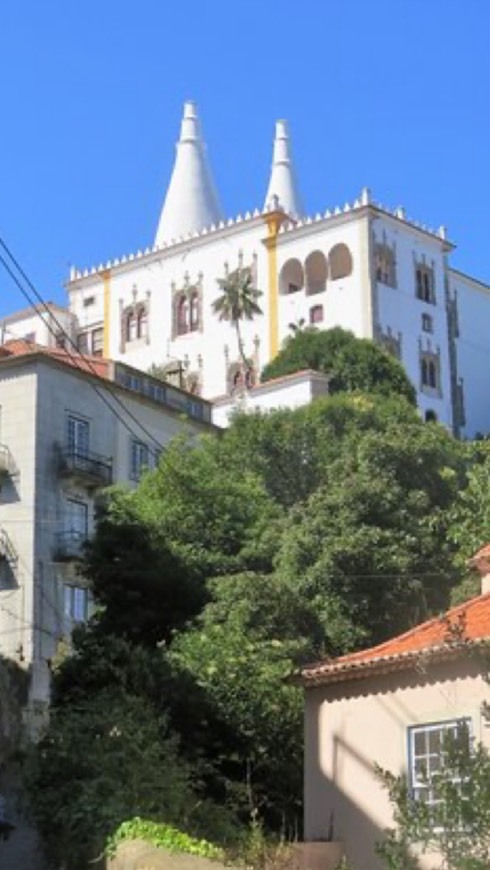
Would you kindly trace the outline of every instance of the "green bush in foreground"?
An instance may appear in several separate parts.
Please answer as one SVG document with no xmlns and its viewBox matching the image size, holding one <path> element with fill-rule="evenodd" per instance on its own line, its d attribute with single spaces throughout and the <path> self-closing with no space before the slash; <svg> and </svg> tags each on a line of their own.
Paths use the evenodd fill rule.
<svg viewBox="0 0 490 870">
<path fill-rule="evenodd" d="M 157 847 L 164 848 L 172 852 L 181 852 L 216 860 L 224 860 L 224 851 L 207 840 L 194 838 L 172 826 L 136 817 L 121 824 L 113 836 L 109 838 L 106 847 L 106 854 L 110 856 L 114 854 L 119 844 L 127 840 L 141 839 Z"/>
</svg>

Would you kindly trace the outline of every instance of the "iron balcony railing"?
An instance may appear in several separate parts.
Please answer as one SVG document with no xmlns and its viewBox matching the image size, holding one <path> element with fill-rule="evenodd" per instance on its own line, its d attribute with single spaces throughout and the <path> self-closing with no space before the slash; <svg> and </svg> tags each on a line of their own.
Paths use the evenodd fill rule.
<svg viewBox="0 0 490 870">
<path fill-rule="evenodd" d="M 87 534 L 76 530 L 58 532 L 55 537 L 54 557 L 54 561 L 59 562 L 72 561 L 81 559 L 83 555 L 84 546 L 87 540 Z"/>
<path fill-rule="evenodd" d="M 0 559 L 5 559 L 8 564 L 13 568 L 17 564 L 18 556 L 16 551 L 5 529 L 0 527 Z"/>
<path fill-rule="evenodd" d="M 79 450 L 73 447 L 68 447 L 64 448 L 59 448 L 59 471 L 62 476 L 67 476 L 74 477 L 94 486 L 107 486 L 111 484 L 113 479 L 112 459 L 89 451 Z"/>
<path fill-rule="evenodd" d="M 15 470 L 13 458 L 10 449 L 6 445 L 0 444 L 0 478 L 8 476 L 13 474 Z"/>
</svg>

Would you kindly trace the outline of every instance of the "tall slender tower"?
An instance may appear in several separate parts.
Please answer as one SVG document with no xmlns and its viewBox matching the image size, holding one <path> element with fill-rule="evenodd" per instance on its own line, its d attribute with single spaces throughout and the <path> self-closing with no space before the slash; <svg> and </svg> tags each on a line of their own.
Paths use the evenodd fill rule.
<svg viewBox="0 0 490 870">
<path fill-rule="evenodd" d="M 206 148 L 202 139 L 200 125 L 195 104 L 191 102 L 185 102 L 180 137 L 177 146 L 177 152 L 173 170 L 162 211 L 155 240 L 157 246 L 217 223 L 224 219 L 206 156 Z"/>
<path fill-rule="evenodd" d="M 265 202 L 265 208 L 269 207 L 273 198 L 277 197 L 279 206 L 288 214 L 296 218 L 304 214 L 303 207 L 296 180 L 292 159 L 287 120 L 277 120 L 276 127 L 271 174 Z"/>
</svg>

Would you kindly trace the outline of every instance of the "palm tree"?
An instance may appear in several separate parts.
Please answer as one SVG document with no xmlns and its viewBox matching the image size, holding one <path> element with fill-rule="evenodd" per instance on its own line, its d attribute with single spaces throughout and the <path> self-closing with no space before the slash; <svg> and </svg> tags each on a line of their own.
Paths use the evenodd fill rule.
<svg viewBox="0 0 490 870">
<path fill-rule="evenodd" d="M 261 291 L 254 287 L 250 269 L 239 268 L 224 278 L 216 280 L 223 293 L 212 303 L 213 311 L 218 315 L 220 320 L 228 321 L 234 326 L 236 331 L 239 354 L 246 370 L 251 371 L 251 364 L 245 355 L 240 325 L 243 320 L 252 320 L 255 315 L 262 314 L 262 310 L 256 301 L 263 295 Z"/>
</svg>

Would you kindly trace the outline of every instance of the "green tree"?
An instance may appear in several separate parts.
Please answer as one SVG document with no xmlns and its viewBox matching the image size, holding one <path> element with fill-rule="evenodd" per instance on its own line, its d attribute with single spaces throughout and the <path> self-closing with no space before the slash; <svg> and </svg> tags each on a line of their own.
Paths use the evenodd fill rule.
<svg viewBox="0 0 490 870">
<path fill-rule="evenodd" d="M 230 322 L 236 332 L 239 354 L 246 371 L 250 369 L 250 363 L 245 354 L 241 329 L 242 320 L 251 320 L 262 312 L 258 302 L 263 293 L 254 286 L 251 270 L 240 267 L 222 279 L 216 280 L 222 292 L 220 296 L 213 302 L 213 311 L 218 315 L 219 319 Z"/>
<path fill-rule="evenodd" d="M 318 330 L 311 328 L 296 331 L 294 335 L 287 338 L 281 351 L 262 371 L 262 380 L 266 381 L 305 369 L 312 369 L 329 375 L 329 389 L 331 393 L 356 391 L 401 396 L 415 406 L 416 400 L 416 393 L 401 364 L 384 350 L 370 340 L 357 338 L 351 333 L 338 327 L 328 330 Z"/>
<path fill-rule="evenodd" d="M 410 848 L 416 846 L 418 851 L 437 851 L 444 860 L 444 866 L 450 870 L 486 870 L 490 865 L 490 753 L 480 744 L 473 745 L 466 725 L 462 723 L 456 735 L 447 734 L 444 751 L 444 761 L 438 772 L 431 774 L 430 781 L 432 799 L 431 803 L 418 799 L 412 792 L 404 775 L 400 777 L 379 768 L 378 774 L 393 804 L 397 828 L 386 831 L 386 840 L 378 845 L 378 851 L 391 870 L 406 870 L 411 866 L 418 867 L 416 859 L 410 859 Z"/>
<path fill-rule="evenodd" d="M 70 870 L 84 870 L 103 850 L 106 840 L 124 820 L 139 815 L 163 821 L 184 824 L 198 803 L 198 796 L 191 786 L 190 770 L 178 755 L 178 743 L 152 705 L 140 696 L 129 696 L 116 686 L 112 686 L 51 711 L 49 729 L 38 745 L 32 749 L 27 769 L 27 781 L 34 818 L 43 837 L 47 853 L 54 866 L 62 865 Z"/>
</svg>

